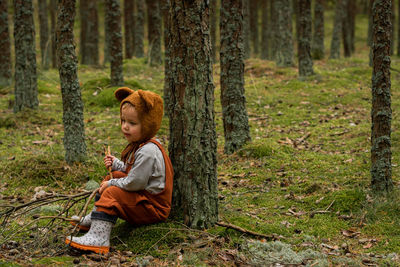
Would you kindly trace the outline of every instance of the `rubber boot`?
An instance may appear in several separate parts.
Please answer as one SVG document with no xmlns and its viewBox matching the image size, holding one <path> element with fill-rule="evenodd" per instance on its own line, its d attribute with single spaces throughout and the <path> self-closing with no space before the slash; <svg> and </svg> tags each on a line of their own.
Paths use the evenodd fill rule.
<svg viewBox="0 0 400 267">
<path fill-rule="evenodd" d="M 79 237 L 72 237 L 68 236 L 65 242 L 72 247 L 82 250 L 91 251 L 102 254 L 106 254 L 109 252 L 110 244 L 110 236 L 111 230 L 114 224 L 113 222 L 101 220 L 96 219 L 92 218 L 91 226 L 89 232 L 84 235 L 85 236 Z"/>
</svg>

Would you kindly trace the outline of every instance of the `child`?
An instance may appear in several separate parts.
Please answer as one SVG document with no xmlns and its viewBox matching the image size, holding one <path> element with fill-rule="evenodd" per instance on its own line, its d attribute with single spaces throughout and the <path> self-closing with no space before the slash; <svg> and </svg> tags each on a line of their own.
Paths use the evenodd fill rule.
<svg viewBox="0 0 400 267">
<path fill-rule="evenodd" d="M 104 158 L 105 167 L 112 167 L 113 180 L 108 176 L 102 181 L 93 211 L 82 219 L 79 225 L 82 230 L 85 226 L 90 231 L 81 237 L 66 237 L 66 243 L 76 248 L 106 254 L 109 250 L 109 240 L 112 227 L 118 217 L 123 219 L 134 225 L 141 225 L 164 221 L 169 215 L 172 197 L 172 184 L 173 170 L 170 160 L 161 144 L 153 138 L 159 129 L 163 114 L 163 105 L 161 97 L 153 92 L 140 90 L 136 91 L 124 87 L 118 89 L 115 93 L 116 98 L 120 101 L 120 108 L 121 128 L 122 132 L 129 143 L 126 148 L 122 151 L 121 160 L 109 155 Z"/>
</svg>

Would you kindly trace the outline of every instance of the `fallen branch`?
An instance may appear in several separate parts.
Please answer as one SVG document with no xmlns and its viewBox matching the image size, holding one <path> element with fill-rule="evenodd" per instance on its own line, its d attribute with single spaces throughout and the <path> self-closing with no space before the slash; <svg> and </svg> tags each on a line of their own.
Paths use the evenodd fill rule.
<svg viewBox="0 0 400 267">
<path fill-rule="evenodd" d="M 265 238 L 269 240 L 273 240 L 274 238 L 274 236 L 272 235 L 267 235 L 259 233 L 244 229 L 238 226 L 232 224 L 228 224 L 223 222 L 217 222 L 216 225 L 221 226 L 227 228 L 233 229 L 242 233 L 248 234 L 253 236 Z"/>
</svg>

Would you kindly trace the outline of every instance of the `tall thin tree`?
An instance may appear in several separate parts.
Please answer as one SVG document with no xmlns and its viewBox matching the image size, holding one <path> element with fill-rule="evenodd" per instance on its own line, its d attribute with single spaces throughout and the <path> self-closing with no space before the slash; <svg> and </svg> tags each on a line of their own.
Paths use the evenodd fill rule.
<svg viewBox="0 0 400 267">
<path fill-rule="evenodd" d="M 116 86 L 124 84 L 123 75 L 123 52 L 122 43 L 121 20 L 121 16 L 120 5 L 119 0 L 106 0 L 106 10 L 108 18 L 107 22 L 108 22 L 107 28 L 110 32 L 106 33 L 109 37 L 110 59 L 110 63 L 111 73 L 110 77 L 111 81 L 111 85 Z"/>
<path fill-rule="evenodd" d="M 270 0 L 264 0 L 260 2 L 261 8 L 262 19 L 261 28 L 261 58 L 264 59 L 270 59 L 270 35 L 271 31 L 269 23 L 269 4 Z"/>
<path fill-rule="evenodd" d="M 249 1 L 243 1 L 243 28 L 244 48 L 244 58 L 246 59 L 250 58 L 251 53 L 250 42 L 250 6 Z"/>
<path fill-rule="evenodd" d="M 259 23 L 258 19 L 259 7 L 259 1 L 257 0 L 248 0 L 250 3 L 250 34 L 252 45 L 252 50 L 254 55 L 257 56 L 259 52 Z"/>
<path fill-rule="evenodd" d="M 191 1 L 171 0 L 171 13 L 169 22 L 171 37 L 170 41 L 171 71 L 174 79 L 170 79 L 171 100 L 174 104 L 169 112 L 170 132 L 169 154 L 174 167 L 174 183 L 173 204 L 176 211 L 182 211 L 185 225 L 196 228 L 205 228 L 213 226 L 218 220 L 217 162 L 216 157 L 217 146 L 214 116 L 214 87 L 213 82 L 209 27 L 209 5 L 208 1 L 197 0 Z"/>
<path fill-rule="evenodd" d="M 12 74 L 11 52 L 10 35 L 9 31 L 8 12 L 8 6 L 7 1 L 0 1 L 0 52 L 1 50 L 0 57 L 0 86 L 7 86 L 11 84 Z"/>
<path fill-rule="evenodd" d="M 298 37 L 299 35 L 298 44 L 298 57 L 299 63 L 298 68 L 300 77 L 313 75 L 314 73 L 313 68 L 313 64 L 311 56 L 311 44 L 312 32 L 311 27 L 312 23 L 311 8 L 311 0 L 302 0 L 298 2 L 299 27 L 298 28 L 299 32 Z"/>
<path fill-rule="evenodd" d="M 134 17 L 133 19 L 134 11 L 134 1 L 132 0 L 124 0 L 124 28 L 125 58 L 132 58 L 133 54 L 134 37 L 133 35 L 135 26 L 134 23 Z"/>
<path fill-rule="evenodd" d="M 275 0 L 275 10 L 277 13 L 277 33 L 276 62 L 277 66 L 286 67 L 293 66 L 293 61 L 294 53 L 293 48 L 292 25 L 292 19 L 291 0 Z"/>
<path fill-rule="evenodd" d="M 314 28 L 312 44 L 312 55 L 313 59 L 317 59 L 318 60 L 323 58 L 324 56 L 325 51 L 324 42 L 325 35 L 324 26 L 324 10 L 325 0 L 316 0 L 314 6 L 314 17 L 313 24 Z"/>
<path fill-rule="evenodd" d="M 98 65 L 99 61 L 99 38 L 98 21 L 97 0 L 81 0 L 80 4 L 81 28 L 80 52 L 81 58 L 81 63 L 89 65 Z"/>
<path fill-rule="evenodd" d="M 18 112 L 26 108 L 37 108 L 39 103 L 38 99 L 36 62 L 35 41 L 35 35 L 33 13 L 33 7 L 32 0 L 14 0 L 14 32 L 15 54 L 15 99 L 14 112 Z"/>
<path fill-rule="evenodd" d="M 50 0 L 49 8 L 50 10 L 50 16 L 51 34 L 51 38 L 50 36 L 51 42 L 51 56 L 52 68 L 57 68 L 57 58 L 56 49 L 57 51 L 56 44 L 56 16 L 58 3 L 57 5 L 58 0 Z"/>
<path fill-rule="evenodd" d="M 234 152 L 243 146 L 247 142 L 251 140 L 250 136 L 244 86 L 244 56 L 242 30 L 243 26 L 242 5 L 242 0 L 222 0 L 220 12 L 220 38 L 221 42 L 220 51 L 221 79 L 220 77 L 221 91 L 221 102 L 223 118 L 225 144 L 224 149 L 225 153 L 229 154 Z"/>
<path fill-rule="evenodd" d="M 84 162 L 86 155 L 86 149 L 84 128 L 83 103 L 81 97 L 81 92 L 77 75 L 77 59 L 75 50 L 73 30 L 74 26 L 75 10 L 75 0 L 60 0 L 59 5 L 57 23 L 57 53 L 59 65 L 59 74 L 60 78 L 63 108 L 64 141 L 65 155 L 66 163 L 71 164 L 75 162 Z"/>
<path fill-rule="evenodd" d="M 136 11 L 135 16 L 136 14 L 135 27 L 135 35 L 134 39 L 135 43 L 134 48 L 134 56 L 138 58 L 140 58 L 144 57 L 144 30 L 145 10 L 145 0 L 136 0 Z"/>
<path fill-rule="evenodd" d="M 48 69 L 49 68 L 50 60 L 50 46 L 49 48 L 50 42 L 49 36 L 48 15 L 47 0 L 38 0 L 38 15 L 39 21 L 40 39 L 41 61 L 41 65 L 44 69 Z"/>
<path fill-rule="evenodd" d="M 339 59 L 340 57 L 340 38 L 342 30 L 343 3 L 346 3 L 346 0 L 337 0 L 336 3 L 334 25 L 331 42 L 330 53 L 329 59 Z"/>
<path fill-rule="evenodd" d="M 351 47 L 351 31 L 352 21 L 351 16 L 352 12 L 350 9 L 351 5 L 350 4 L 351 1 L 343 0 L 343 7 L 342 22 L 342 35 L 344 56 L 346 57 L 350 57 L 352 52 Z"/>
<path fill-rule="evenodd" d="M 148 21 L 147 25 L 148 25 L 149 54 L 150 65 L 154 66 L 158 65 L 162 63 L 161 50 L 161 18 L 159 0 L 147 0 Z"/>
<path fill-rule="evenodd" d="M 373 58 L 372 89 L 372 106 L 371 117 L 372 121 L 371 134 L 371 185 L 374 192 L 387 192 L 393 190 L 391 156 L 391 121 L 392 117 L 391 102 L 390 56 L 391 36 L 391 30 L 392 26 L 391 19 L 391 0 L 375 0 L 373 6 L 373 44 L 372 42 Z"/>
<path fill-rule="evenodd" d="M 211 41 L 212 57 L 214 64 L 216 61 L 216 38 L 217 18 L 217 0 L 210 0 L 210 31 Z"/>
<path fill-rule="evenodd" d="M 169 80 L 171 75 L 170 68 L 170 44 L 169 19 L 170 0 L 163 0 L 160 2 L 161 6 L 160 6 L 162 13 L 163 21 L 163 25 L 164 33 L 163 31 L 164 47 L 164 53 L 165 57 L 164 64 L 164 85 L 163 89 L 164 93 L 163 95 L 164 105 L 164 114 L 168 116 L 168 113 L 170 109 L 170 96 L 169 98 L 170 90 L 169 86 L 170 82 Z"/>
</svg>

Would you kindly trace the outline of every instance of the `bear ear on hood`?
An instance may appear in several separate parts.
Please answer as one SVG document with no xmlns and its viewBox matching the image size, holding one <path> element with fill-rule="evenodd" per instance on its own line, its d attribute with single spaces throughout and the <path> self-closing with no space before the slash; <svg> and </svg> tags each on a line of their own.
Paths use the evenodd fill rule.
<svg viewBox="0 0 400 267">
<path fill-rule="evenodd" d="M 139 95 L 144 103 L 147 110 L 148 111 L 150 111 L 154 106 L 155 102 L 155 98 L 154 93 L 147 91 L 139 90 L 137 91 Z"/>
<path fill-rule="evenodd" d="M 120 102 L 126 98 L 127 97 L 135 91 L 127 87 L 120 87 L 122 88 L 118 88 L 115 92 L 115 96 L 119 102 Z"/>
</svg>

